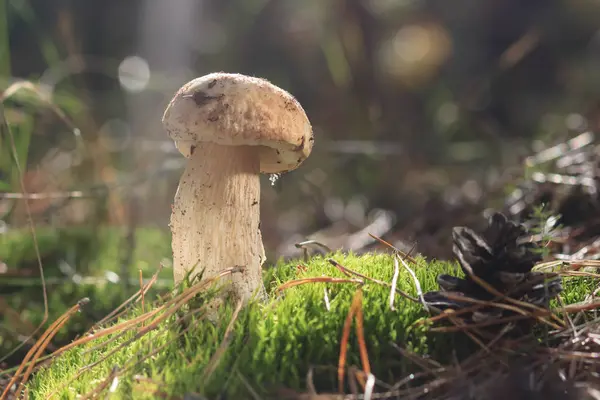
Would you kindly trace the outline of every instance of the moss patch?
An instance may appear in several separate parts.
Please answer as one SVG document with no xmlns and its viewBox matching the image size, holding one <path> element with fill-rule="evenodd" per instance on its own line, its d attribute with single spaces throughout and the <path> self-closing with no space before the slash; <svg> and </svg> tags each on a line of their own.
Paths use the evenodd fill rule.
<svg viewBox="0 0 600 400">
<path fill-rule="evenodd" d="M 74 399 L 79 394 L 89 393 L 109 378 L 114 367 L 120 376 L 114 398 L 154 398 L 157 393 L 181 396 L 191 393 L 201 393 L 212 398 L 225 392 L 228 398 L 249 398 L 251 389 L 266 397 L 272 396 L 282 387 L 302 390 L 306 388 L 306 377 L 310 368 L 314 367 L 313 380 L 318 389 L 328 391 L 337 389 L 337 368 L 343 325 L 358 285 L 346 283 L 310 283 L 277 292 L 276 287 L 289 280 L 324 275 L 341 278 L 346 277 L 322 257 L 315 257 L 303 272 L 295 263 L 281 263 L 265 272 L 265 282 L 271 296 L 267 304 L 252 304 L 242 310 L 235 323 L 231 339 L 215 370 L 208 377 L 204 376 L 207 365 L 222 341 L 233 311 L 229 305 L 215 325 L 207 321 L 199 314 L 189 315 L 183 324 L 176 321 L 184 312 L 169 317 L 159 328 L 123 347 L 118 347 L 134 336 L 137 328 L 132 329 L 115 339 L 110 336 L 70 350 L 39 371 L 28 385 L 32 398 L 44 398 L 56 390 L 63 399 Z M 389 307 L 390 288 L 367 281 L 362 288 L 365 338 L 372 370 L 378 379 L 391 383 L 396 379 L 420 369 L 403 358 L 392 344 L 438 359 L 447 359 L 464 344 L 451 343 L 452 335 L 430 335 L 423 326 L 415 326 L 415 322 L 426 315 L 421 305 L 396 295 L 395 310 Z M 393 260 L 389 255 L 375 254 L 357 256 L 338 253 L 331 256 L 346 267 L 382 281 L 391 282 L 393 274 Z M 438 273 L 455 273 L 454 264 L 420 261 L 413 267 L 424 291 L 436 289 L 435 278 Z M 361 366 L 354 326 L 350 335 L 347 365 Z M 397 288 L 415 295 L 413 279 L 401 265 Z M 130 319 L 142 311 L 137 307 L 121 320 Z M 200 299 L 189 304 L 191 311 L 202 303 Z M 83 368 L 107 357 L 93 368 Z M 326 307 L 325 289 L 329 300 L 329 311 Z"/>
</svg>

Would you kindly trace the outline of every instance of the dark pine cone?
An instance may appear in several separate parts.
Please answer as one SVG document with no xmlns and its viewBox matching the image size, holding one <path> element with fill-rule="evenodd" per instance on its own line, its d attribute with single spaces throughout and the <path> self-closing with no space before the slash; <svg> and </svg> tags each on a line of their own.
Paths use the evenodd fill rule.
<svg viewBox="0 0 600 400">
<path fill-rule="evenodd" d="M 548 307 L 550 300 L 562 290 L 560 277 L 538 272 L 531 271 L 535 264 L 541 260 L 539 245 L 532 243 L 519 243 L 518 239 L 526 234 L 525 227 L 508 220 L 502 213 L 494 213 L 489 220 L 489 226 L 481 236 L 467 227 L 454 227 L 453 232 L 453 250 L 466 277 L 462 278 L 443 274 L 438 276 L 437 281 L 442 290 L 426 293 L 424 297 L 426 303 L 441 310 L 450 309 L 457 310 L 473 306 L 473 302 L 460 302 L 446 297 L 448 293 L 458 296 L 487 301 L 493 300 L 496 296 L 471 279 L 470 274 L 477 276 L 504 295 L 542 307 Z M 487 307 L 461 316 L 468 323 L 474 323 L 506 317 L 514 314 L 510 311 L 494 307 Z"/>
</svg>

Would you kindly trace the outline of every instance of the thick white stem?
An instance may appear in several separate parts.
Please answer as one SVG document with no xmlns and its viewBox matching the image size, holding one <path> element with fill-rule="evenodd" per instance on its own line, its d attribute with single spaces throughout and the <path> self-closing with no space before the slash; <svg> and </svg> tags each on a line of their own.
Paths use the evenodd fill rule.
<svg viewBox="0 0 600 400">
<path fill-rule="evenodd" d="M 247 302 L 256 292 L 259 296 L 264 296 L 264 289 L 262 281 L 261 265 L 264 260 L 264 252 L 259 229 L 260 213 L 260 172 L 259 155 L 255 146 L 224 146 L 208 143 L 203 143 L 194 149 L 181 179 L 174 202 L 171 220 L 174 278 L 176 282 L 180 282 L 188 270 L 195 267 L 193 274 L 200 273 L 204 267 L 203 279 L 213 277 L 224 269 L 236 266 L 244 266 L 244 272 L 234 274 L 221 281 L 231 283 L 231 293 L 238 299 Z"/>
</svg>

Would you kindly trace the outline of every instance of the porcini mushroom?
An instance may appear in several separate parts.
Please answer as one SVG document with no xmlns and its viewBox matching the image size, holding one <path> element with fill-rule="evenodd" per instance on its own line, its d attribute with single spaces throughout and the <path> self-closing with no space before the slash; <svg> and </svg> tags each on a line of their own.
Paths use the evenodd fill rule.
<svg viewBox="0 0 600 400">
<path fill-rule="evenodd" d="M 302 107 L 292 95 L 263 79 L 230 73 L 212 73 L 190 81 L 179 89 L 165 110 L 162 120 L 164 127 L 178 149 L 188 160 L 175 196 L 170 223 L 172 234 L 174 281 L 179 283 L 191 268 L 196 268 L 192 274 L 204 271 L 203 279 L 210 278 L 227 268 L 241 266 L 242 272 L 228 276 L 230 293 L 245 303 L 255 294 L 263 296 L 262 266 L 265 256 L 259 227 L 260 209 L 260 173 L 280 173 L 296 169 L 311 153 L 314 138 L 311 125 Z"/>
</svg>

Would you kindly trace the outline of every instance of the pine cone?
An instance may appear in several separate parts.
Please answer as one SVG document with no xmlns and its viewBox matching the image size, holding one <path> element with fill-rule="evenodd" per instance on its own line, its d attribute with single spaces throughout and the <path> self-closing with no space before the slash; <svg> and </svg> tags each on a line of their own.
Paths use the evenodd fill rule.
<svg viewBox="0 0 600 400">
<path fill-rule="evenodd" d="M 540 247 L 533 243 L 519 243 L 518 239 L 526 234 L 525 227 L 508 220 L 502 213 L 494 213 L 489 220 L 489 226 L 481 236 L 467 227 L 454 227 L 453 232 L 453 250 L 466 277 L 460 278 L 444 274 L 438 276 L 437 281 L 441 290 L 427 293 L 424 297 L 426 303 L 441 310 L 450 309 L 457 310 L 473 306 L 473 302 L 462 302 L 447 298 L 448 294 L 486 301 L 494 300 L 496 296 L 471 278 L 474 275 L 487 283 L 497 291 L 509 297 L 534 304 L 541 307 L 548 307 L 549 301 L 562 290 L 560 276 L 531 271 L 535 264 L 541 260 L 541 254 L 535 250 Z M 511 311 L 495 307 L 485 307 L 461 317 L 468 323 L 481 322 L 514 315 Z"/>
</svg>

